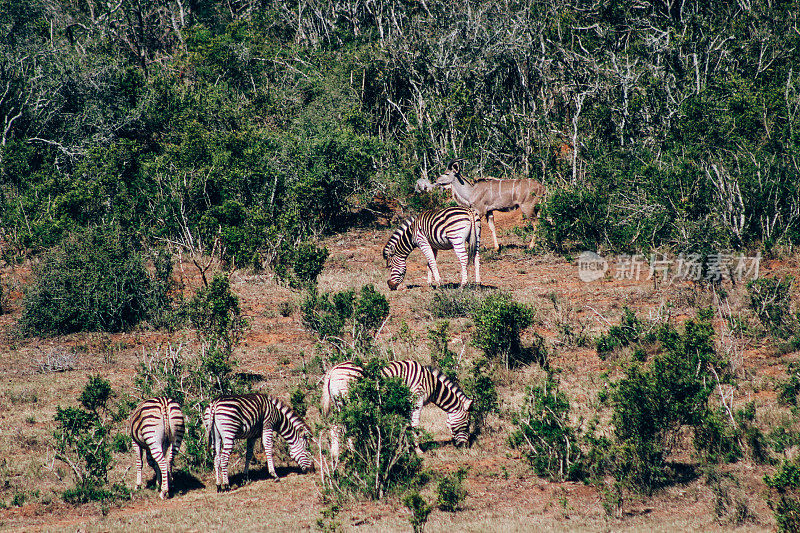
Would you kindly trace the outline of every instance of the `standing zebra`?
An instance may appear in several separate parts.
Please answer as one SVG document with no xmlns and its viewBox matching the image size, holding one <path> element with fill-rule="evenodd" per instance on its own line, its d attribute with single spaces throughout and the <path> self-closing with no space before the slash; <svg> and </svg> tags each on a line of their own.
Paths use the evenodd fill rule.
<svg viewBox="0 0 800 533">
<path fill-rule="evenodd" d="M 217 491 L 226 491 L 230 489 L 228 473 L 229 458 L 235 439 L 246 439 L 245 478 L 249 479 L 249 467 L 255 441 L 261 436 L 270 475 L 279 482 L 273 461 L 273 431 L 277 432 L 288 442 L 291 456 L 306 473 L 314 467 L 308 449 L 308 440 L 311 435 L 311 430 L 301 418 L 279 400 L 260 393 L 250 394 L 221 396 L 214 399 L 204 412 L 204 426 L 208 434 L 209 446 L 213 448 Z"/>
<path fill-rule="evenodd" d="M 412 360 L 390 362 L 381 372 L 386 378 L 399 376 L 410 390 L 414 407 L 411 414 L 411 428 L 419 427 L 421 411 L 424 405 L 432 402 L 448 414 L 448 423 L 454 442 L 458 446 L 466 444 L 469 439 L 469 414 L 473 401 L 466 396 L 459 386 L 439 370 L 430 366 L 425 366 Z M 331 368 L 324 377 L 322 395 L 322 414 L 327 416 L 336 403 L 346 396 L 351 382 L 362 377 L 363 369 L 351 361 L 346 361 Z M 337 424 L 331 428 L 331 454 L 335 464 L 338 460 L 339 450 L 339 441 L 342 430 Z"/>
<path fill-rule="evenodd" d="M 180 447 L 185 430 L 185 423 L 184 416 L 178 403 L 174 400 L 164 397 L 159 397 L 143 401 L 135 410 L 130 417 L 130 429 L 136 455 L 137 476 L 136 489 L 140 488 L 142 484 L 142 476 L 143 460 L 146 453 L 156 471 L 160 471 L 161 483 L 160 498 L 164 499 L 169 496 L 172 482 L 171 468 L 174 457 Z"/>
<path fill-rule="evenodd" d="M 436 262 L 436 257 L 439 250 L 453 249 L 460 263 L 462 286 L 467 283 L 467 266 L 470 260 L 474 258 L 475 282 L 480 284 L 479 245 L 481 228 L 479 215 L 474 211 L 463 207 L 451 207 L 446 209 L 425 211 L 415 218 L 411 217 L 402 222 L 389 239 L 383 250 L 383 256 L 390 271 L 390 278 L 388 284 L 391 290 L 396 290 L 405 277 L 407 256 L 418 246 L 426 258 L 428 266 L 428 281 L 430 285 L 432 276 L 437 286 L 441 280 Z"/>
</svg>

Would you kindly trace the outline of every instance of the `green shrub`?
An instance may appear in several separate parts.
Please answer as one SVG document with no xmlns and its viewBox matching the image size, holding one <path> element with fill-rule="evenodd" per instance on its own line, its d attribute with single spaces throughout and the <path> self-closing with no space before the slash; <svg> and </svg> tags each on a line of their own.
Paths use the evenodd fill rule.
<svg viewBox="0 0 800 533">
<path fill-rule="evenodd" d="M 575 250 L 595 250 L 604 240 L 603 228 L 607 227 L 606 220 L 606 215 L 608 200 L 607 196 L 597 191 L 589 190 L 582 186 L 552 190 L 549 194 L 541 209 L 539 231 L 549 246 L 560 252 L 569 252 Z"/>
<path fill-rule="evenodd" d="M 485 427 L 487 416 L 491 413 L 495 413 L 499 411 L 498 396 L 492 363 L 484 358 L 479 358 L 474 361 L 462 381 L 462 386 L 465 394 L 473 400 L 470 413 L 472 422 L 472 435 L 480 435 Z"/>
<path fill-rule="evenodd" d="M 379 500 L 389 493 L 407 486 L 419 470 L 422 462 L 413 451 L 413 436 L 409 421 L 412 406 L 409 388 L 398 378 L 385 378 L 381 372 L 386 363 L 376 357 L 362 364 L 364 371 L 363 377 L 352 385 L 340 411 L 334 413 L 333 420 L 343 427 L 342 442 L 352 441 L 354 448 L 345 447 L 336 477 L 330 479 L 334 491 L 348 493 Z"/>
<path fill-rule="evenodd" d="M 317 278 L 324 268 L 329 253 L 326 247 L 320 248 L 309 242 L 301 243 L 295 247 L 290 246 L 287 241 L 282 248 L 275 261 L 273 267 L 278 278 L 288 283 L 292 288 L 307 288 L 316 287 Z"/>
<path fill-rule="evenodd" d="M 412 526 L 414 533 L 422 533 L 427 522 L 429 514 L 433 509 L 416 490 L 405 495 L 403 499 L 404 505 L 410 510 L 411 514 L 409 520 Z"/>
<path fill-rule="evenodd" d="M 241 316 L 238 297 L 231 290 L 228 278 L 222 274 L 217 274 L 208 286 L 200 288 L 189 303 L 189 315 L 193 325 L 197 330 L 200 336 L 211 345 L 220 349 L 223 354 L 229 355 L 242 338 L 246 324 L 246 319 Z M 215 355 L 214 350 L 209 350 L 211 358 Z M 220 373 L 221 370 L 210 370 L 214 373 Z"/>
<path fill-rule="evenodd" d="M 599 357 L 604 358 L 607 353 L 612 351 L 617 348 L 625 347 L 639 340 L 643 333 L 644 328 L 642 323 L 629 308 L 624 307 L 620 323 L 618 326 L 611 326 L 607 334 L 601 334 L 595 342 Z"/>
<path fill-rule="evenodd" d="M 66 490 L 63 494 L 64 500 L 69 503 L 76 504 L 100 500 L 106 501 L 128 497 L 129 493 L 124 486 L 108 484 L 108 472 L 112 465 L 112 441 L 110 437 L 114 422 L 108 402 L 112 395 L 110 384 L 100 376 L 91 376 L 79 398 L 83 408 L 68 407 L 64 409 L 58 405 L 54 419 L 57 425 L 53 435 L 55 440 L 56 458 L 69 466 L 75 480 L 75 486 Z"/>
<path fill-rule="evenodd" d="M 518 303 L 509 295 L 505 293 L 492 293 L 484 299 L 473 315 L 476 329 L 472 341 L 475 346 L 482 349 L 489 359 L 500 359 L 508 369 L 512 363 L 516 364 L 528 362 L 531 358 L 529 353 L 523 348 L 520 336 L 522 331 L 530 325 L 533 319 L 533 311 L 531 307 Z"/>
<path fill-rule="evenodd" d="M 461 505 L 466 498 L 468 494 L 467 490 L 462 486 L 467 473 L 467 469 L 462 467 L 456 472 L 452 474 L 442 476 L 437 485 L 437 505 L 440 510 L 447 512 L 455 512 L 459 510 Z"/>
<path fill-rule="evenodd" d="M 796 462 L 784 461 L 779 468 L 772 476 L 766 475 L 763 480 L 769 489 L 768 504 L 774 515 L 780 532 L 794 532 L 800 530 L 800 469 Z"/>
<path fill-rule="evenodd" d="M 25 335 L 63 334 L 84 331 L 123 331 L 146 319 L 157 316 L 167 308 L 169 304 L 163 284 L 166 273 L 161 272 L 156 280 L 148 274 L 142 258 L 134 249 L 132 241 L 116 230 L 96 228 L 71 235 L 58 246 L 46 253 L 35 270 L 35 280 L 27 290 L 23 303 L 23 311 L 19 326 Z"/>
<path fill-rule="evenodd" d="M 520 449 L 523 455 L 530 463 L 537 475 L 546 476 L 553 481 L 573 480 L 580 477 L 582 465 L 582 453 L 578 443 L 579 431 L 571 426 L 569 419 L 569 402 L 565 394 L 558 389 L 558 385 L 552 374 L 548 374 L 542 386 L 528 387 L 520 410 L 513 414 L 512 421 L 516 428 L 509 437 L 509 442 L 512 447 Z"/>
<path fill-rule="evenodd" d="M 686 320 L 682 333 L 670 326 L 663 327 L 659 334 L 661 350 L 647 366 L 636 362 L 630 364 L 624 377 L 612 385 L 609 398 L 613 408 L 612 421 L 614 432 L 614 441 L 595 441 L 600 448 L 592 452 L 594 463 L 605 465 L 617 480 L 638 491 L 651 492 L 669 480 L 670 470 L 665 461 L 677 431 L 684 425 L 694 428 L 694 446 L 706 461 L 734 460 L 741 455 L 736 429 L 732 427 L 728 417 L 710 405 L 709 399 L 718 384 L 717 377 L 724 383 L 732 379 L 725 371 L 728 365 L 716 354 L 714 346 L 713 310 L 699 310 L 697 319 Z"/>
<path fill-rule="evenodd" d="M 350 323 L 349 331 L 354 340 L 363 340 L 375 335 L 377 330 L 388 316 L 390 308 L 387 299 L 371 285 L 364 285 L 357 296 L 353 289 L 331 294 L 320 294 L 312 288 L 301 305 L 304 326 L 316 333 L 322 339 L 334 340 L 344 336 L 346 324 Z"/>
<path fill-rule="evenodd" d="M 458 382 L 458 362 L 456 354 L 449 349 L 448 344 L 448 339 L 449 321 L 439 321 L 435 325 L 428 329 L 428 336 L 431 359 L 433 366 L 437 367 L 451 379 Z"/>
</svg>

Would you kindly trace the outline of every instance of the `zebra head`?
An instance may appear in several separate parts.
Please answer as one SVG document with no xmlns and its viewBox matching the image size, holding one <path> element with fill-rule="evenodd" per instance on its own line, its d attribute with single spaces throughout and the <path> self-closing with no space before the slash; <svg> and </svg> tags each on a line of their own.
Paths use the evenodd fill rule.
<svg viewBox="0 0 800 533">
<path fill-rule="evenodd" d="M 309 441 L 311 437 L 310 429 L 304 428 L 303 432 L 299 432 L 294 441 L 290 443 L 290 455 L 298 464 L 302 469 L 304 473 L 306 473 L 314 470 L 314 466 L 309 448 Z"/>
<path fill-rule="evenodd" d="M 312 458 L 309 449 L 309 441 L 312 435 L 311 429 L 307 425 L 293 410 L 277 398 L 271 398 L 280 413 L 283 415 L 283 423 L 279 424 L 276 429 L 286 441 L 289 446 L 290 455 L 302 469 L 306 473 L 314 470 Z"/>
<path fill-rule="evenodd" d="M 396 290 L 397 288 L 403 281 L 406 273 L 406 262 L 404 257 L 394 256 L 387 260 L 387 266 L 390 271 L 390 276 L 387 282 L 390 290 Z"/>
<path fill-rule="evenodd" d="M 468 399 L 462 403 L 461 407 L 448 413 L 448 422 L 453 438 L 454 444 L 458 446 L 468 445 L 470 434 L 469 430 L 470 412 L 472 406 L 473 400 Z"/>
</svg>

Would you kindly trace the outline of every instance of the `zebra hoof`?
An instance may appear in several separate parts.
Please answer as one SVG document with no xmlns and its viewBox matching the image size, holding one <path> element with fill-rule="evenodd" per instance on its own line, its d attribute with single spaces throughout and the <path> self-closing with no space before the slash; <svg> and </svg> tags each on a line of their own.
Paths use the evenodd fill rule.
<svg viewBox="0 0 800 533">
<path fill-rule="evenodd" d="M 168 494 L 165 492 L 163 491 L 159 493 L 159 498 L 163 500 L 168 498 Z"/>
</svg>

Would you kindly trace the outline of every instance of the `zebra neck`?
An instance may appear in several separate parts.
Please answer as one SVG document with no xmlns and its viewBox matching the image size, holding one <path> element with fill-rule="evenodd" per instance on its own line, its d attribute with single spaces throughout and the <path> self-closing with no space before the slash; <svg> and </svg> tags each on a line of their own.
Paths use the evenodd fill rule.
<svg viewBox="0 0 800 533">
<path fill-rule="evenodd" d="M 462 409 L 466 397 L 459 387 L 444 374 L 435 375 L 435 388 L 431 397 L 432 403 L 447 413 L 451 413 Z M 447 401 L 454 396 L 456 401 Z"/>
</svg>

